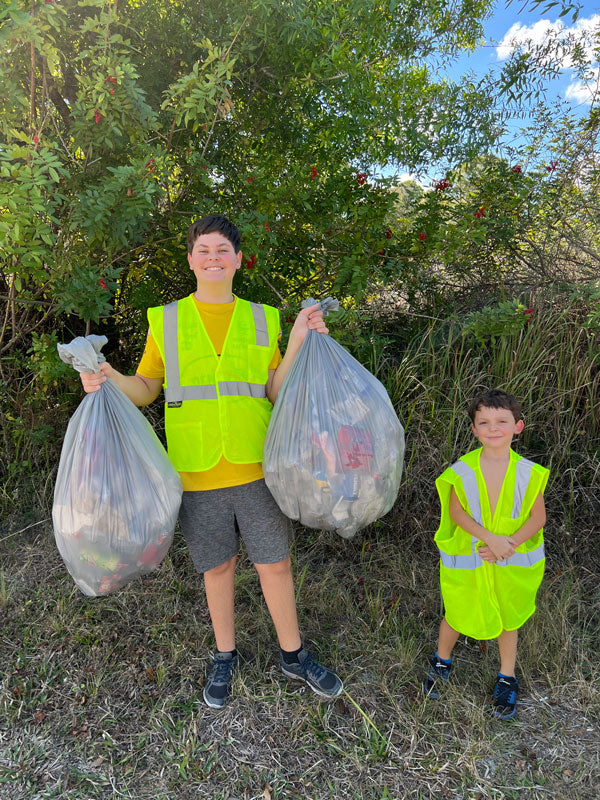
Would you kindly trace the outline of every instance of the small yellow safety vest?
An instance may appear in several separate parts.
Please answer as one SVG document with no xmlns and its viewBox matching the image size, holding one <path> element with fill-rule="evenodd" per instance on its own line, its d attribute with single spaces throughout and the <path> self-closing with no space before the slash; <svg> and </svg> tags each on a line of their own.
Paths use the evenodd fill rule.
<svg viewBox="0 0 600 800">
<path fill-rule="evenodd" d="M 494 639 L 504 630 L 517 630 L 534 613 L 536 593 L 543 577 L 545 558 L 542 529 L 516 549 L 515 554 L 502 562 L 490 563 L 483 561 L 478 554 L 479 540 L 454 523 L 449 514 L 450 492 L 453 487 L 463 508 L 474 520 L 493 533 L 509 536 L 519 530 L 529 517 L 536 497 L 544 491 L 549 475 L 548 470 L 520 456 L 511 450 L 509 464 L 492 518 L 485 481 L 480 466 L 481 448 L 465 455 L 443 473 L 436 482 L 441 505 L 441 522 L 434 538 L 440 552 L 440 580 L 446 620 L 451 627 L 463 634 L 476 639 Z"/>
<path fill-rule="evenodd" d="M 151 332 L 165 364 L 165 425 L 169 457 L 177 470 L 184 472 L 202 472 L 215 466 L 223 455 L 231 464 L 261 463 L 264 440 L 273 406 L 265 394 L 269 367 L 277 347 L 279 328 L 279 313 L 275 308 L 236 298 L 230 325 L 219 358 L 207 333 L 192 295 L 168 305 L 148 309 L 148 319 Z"/>
</svg>

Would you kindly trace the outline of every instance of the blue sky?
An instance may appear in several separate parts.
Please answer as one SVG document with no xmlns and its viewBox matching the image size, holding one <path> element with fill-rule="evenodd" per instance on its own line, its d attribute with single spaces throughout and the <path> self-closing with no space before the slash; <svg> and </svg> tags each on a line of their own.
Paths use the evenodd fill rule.
<svg viewBox="0 0 600 800">
<path fill-rule="evenodd" d="M 517 44 L 530 51 L 529 41 L 540 44 L 547 40 L 548 35 L 578 36 L 600 28 L 600 0 L 585 0 L 581 5 L 577 22 L 573 22 L 571 13 L 559 18 L 561 3 L 545 12 L 543 6 L 530 11 L 523 1 L 514 0 L 507 6 L 505 0 L 499 0 L 491 16 L 484 23 L 484 42 L 472 53 L 465 53 L 444 72 L 456 82 L 463 75 L 473 73 L 478 78 L 491 71 L 499 73 Z M 591 94 L 590 89 L 595 86 L 597 94 L 600 99 L 600 73 L 597 57 L 590 75 L 591 79 L 588 86 L 582 84 L 568 60 L 564 58 L 559 76 L 545 82 L 547 102 L 558 100 L 564 102 L 577 114 L 587 114 L 590 108 Z M 527 124 L 527 119 L 515 120 L 510 123 L 505 143 L 515 144 L 520 141 L 518 131 Z M 404 172 L 399 179 L 416 178 Z"/>
<path fill-rule="evenodd" d="M 561 36 L 569 34 L 580 35 L 585 32 L 600 27 L 600 2 L 591 0 L 582 1 L 578 19 L 574 24 L 569 14 L 559 20 L 560 4 L 546 12 L 540 6 L 534 10 L 523 9 L 523 3 L 513 1 L 507 6 L 502 0 L 497 4 L 493 15 L 484 23 L 485 31 L 485 43 L 472 54 L 465 54 L 451 72 L 454 77 L 463 72 L 472 70 L 477 74 L 482 74 L 490 69 L 499 70 L 512 50 L 511 41 L 524 44 L 528 39 L 537 44 L 542 43 L 550 31 L 556 33 L 561 29 Z M 580 106 L 582 111 L 589 108 L 590 93 L 577 79 L 569 65 L 565 61 L 561 76 L 548 84 L 549 96 L 565 99 L 574 107 Z"/>
</svg>

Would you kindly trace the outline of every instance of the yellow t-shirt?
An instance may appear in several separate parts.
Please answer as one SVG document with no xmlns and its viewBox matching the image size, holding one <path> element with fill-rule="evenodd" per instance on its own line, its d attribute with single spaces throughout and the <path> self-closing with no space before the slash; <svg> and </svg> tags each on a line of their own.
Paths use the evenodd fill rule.
<svg viewBox="0 0 600 800">
<path fill-rule="evenodd" d="M 261 479 L 263 475 L 261 463 L 243 464 L 233 464 L 222 457 L 214 467 L 202 472 L 180 472 L 184 491 L 201 491 L 240 485 Z M 231 303 L 217 304 L 199 302 L 193 297 L 206 330 L 218 356 L 220 355 L 232 316 L 236 298 Z M 136 372 L 145 378 L 164 379 L 164 363 L 159 349 L 149 330 L 144 352 Z M 276 369 L 283 358 L 278 347 L 269 366 L 270 371 Z"/>
</svg>

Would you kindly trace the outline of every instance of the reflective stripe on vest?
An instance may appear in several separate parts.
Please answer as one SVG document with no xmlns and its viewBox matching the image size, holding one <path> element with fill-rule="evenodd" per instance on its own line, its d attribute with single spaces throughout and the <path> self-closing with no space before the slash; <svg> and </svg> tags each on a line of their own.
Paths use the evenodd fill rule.
<svg viewBox="0 0 600 800">
<path fill-rule="evenodd" d="M 166 377 L 165 400 L 169 408 L 179 408 L 185 400 L 217 399 L 218 395 L 225 396 L 243 396 L 261 399 L 266 398 L 266 389 L 264 385 L 245 382 L 228 381 L 218 382 L 218 394 L 214 384 L 181 387 L 179 363 L 178 340 L 178 301 L 166 305 L 163 309 L 163 327 Z M 270 343 L 265 311 L 263 305 L 250 302 L 255 327 L 256 341 L 257 345 L 268 347 Z"/>
<path fill-rule="evenodd" d="M 453 555 L 440 551 L 441 564 L 448 569 L 461 569 L 474 570 L 481 566 L 485 563 L 478 552 L 467 555 Z M 511 566 L 528 567 L 532 566 L 545 558 L 544 542 L 543 542 L 536 548 L 528 552 L 516 552 L 506 560 L 494 562 L 494 565 L 500 567 Z"/>
<path fill-rule="evenodd" d="M 516 475 L 514 493 L 514 498 L 511 519 L 517 519 L 520 517 L 524 496 L 529 484 L 530 479 L 533 466 L 534 463 L 522 457 L 516 464 Z"/>
<path fill-rule="evenodd" d="M 461 478 L 471 517 L 479 524 L 482 525 L 481 503 L 475 470 L 460 459 L 450 468 Z M 529 484 L 534 463 L 522 457 L 516 464 L 516 473 L 514 491 L 514 497 L 511 518 L 516 519 L 520 518 L 524 497 Z"/>
<path fill-rule="evenodd" d="M 481 506 L 478 486 L 475 471 L 463 461 L 458 460 L 451 468 L 462 480 L 462 482 L 471 516 L 478 524 L 482 525 L 482 519 Z"/>
</svg>

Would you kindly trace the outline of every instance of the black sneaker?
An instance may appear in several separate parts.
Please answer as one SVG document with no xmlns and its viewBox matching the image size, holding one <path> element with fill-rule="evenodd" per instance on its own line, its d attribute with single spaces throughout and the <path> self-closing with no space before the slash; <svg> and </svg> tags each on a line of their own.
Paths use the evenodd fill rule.
<svg viewBox="0 0 600 800">
<path fill-rule="evenodd" d="M 318 695 L 325 698 L 336 698 L 343 692 L 343 683 L 335 673 L 314 660 L 308 651 L 301 649 L 298 654 L 298 661 L 291 664 L 286 663 L 280 655 L 280 665 L 283 673 L 289 678 L 305 682 Z"/>
<path fill-rule="evenodd" d="M 433 699 L 439 699 L 440 695 L 439 690 L 442 684 L 448 683 L 451 673 L 452 664 L 445 663 L 434 655 L 430 660 L 430 666 L 428 674 L 423 684 L 423 690 L 426 695 Z"/>
<path fill-rule="evenodd" d="M 232 678 L 238 663 L 238 654 L 224 653 L 217 652 L 214 656 L 212 668 L 208 675 L 203 693 L 203 697 L 205 702 L 210 708 L 217 709 L 223 708 L 229 695 Z"/>
<path fill-rule="evenodd" d="M 500 719 L 511 719 L 515 717 L 519 685 L 518 680 L 514 677 L 509 677 L 499 676 L 494 689 L 490 711 L 492 715 Z"/>
</svg>

